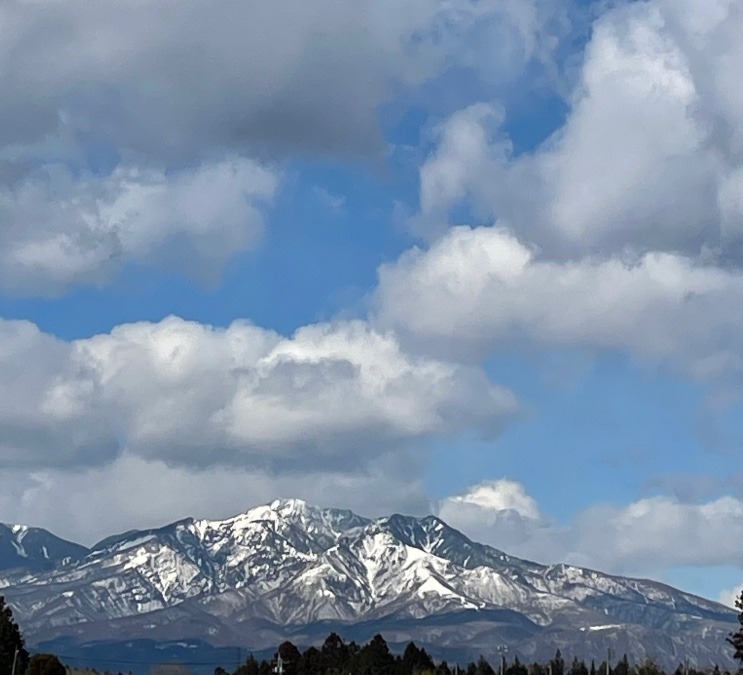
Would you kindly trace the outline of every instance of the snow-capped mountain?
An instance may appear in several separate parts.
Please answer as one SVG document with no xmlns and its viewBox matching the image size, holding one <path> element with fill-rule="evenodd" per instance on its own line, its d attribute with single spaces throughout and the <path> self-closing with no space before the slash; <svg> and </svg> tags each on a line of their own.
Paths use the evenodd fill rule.
<svg viewBox="0 0 743 675">
<path fill-rule="evenodd" d="M 56 567 L 76 561 L 87 554 L 88 550 L 84 547 L 59 538 L 44 529 L 0 523 L 0 571 L 20 568 L 30 572 L 36 572 L 44 570 L 50 570 Z"/>
<path fill-rule="evenodd" d="M 548 653 L 558 647 L 577 653 L 610 646 L 640 658 L 648 653 L 670 663 L 688 657 L 701 662 L 725 662 L 727 651 L 724 639 L 736 621 L 733 610 L 655 582 L 620 577 L 564 565 L 548 566 L 522 560 L 473 541 L 435 517 L 415 518 L 398 515 L 369 521 L 348 511 L 314 507 L 298 500 L 280 500 L 225 521 L 183 520 L 159 529 L 124 533 L 101 541 L 83 557 L 46 572 L 30 574 L 28 569 L 0 576 L 0 590 L 11 603 L 25 632 L 34 640 L 73 636 L 85 640 L 110 638 L 113 629 L 119 637 L 203 638 L 214 644 L 239 644 L 252 648 L 266 647 L 293 633 L 307 640 L 322 639 L 329 629 L 364 625 L 404 638 L 435 636 L 434 646 L 469 647 L 485 654 L 504 641 L 527 658 Z"/>
</svg>

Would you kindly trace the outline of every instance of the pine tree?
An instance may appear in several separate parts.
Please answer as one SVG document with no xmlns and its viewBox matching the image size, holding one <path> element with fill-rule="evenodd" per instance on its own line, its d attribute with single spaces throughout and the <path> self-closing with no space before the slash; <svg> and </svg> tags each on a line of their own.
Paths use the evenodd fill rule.
<svg viewBox="0 0 743 675">
<path fill-rule="evenodd" d="M 381 635 L 378 634 L 373 637 L 371 641 L 362 648 L 359 653 L 359 671 L 365 675 L 388 675 L 393 669 L 395 664 L 395 660 L 389 650 L 387 643 Z"/>
<path fill-rule="evenodd" d="M 559 647 L 556 651 L 555 657 L 550 661 L 551 671 L 551 675 L 564 675 L 564 667 L 565 663 L 560 650 Z"/>
<path fill-rule="evenodd" d="M 475 675 L 495 675 L 495 671 L 487 660 L 481 655 L 478 660 L 475 671 Z"/>
<path fill-rule="evenodd" d="M 259 675 L 260 671 L 260 666 L 258 662 L 255 658 L 251 652 L 247 658 L 245 663 L 240 666 L 235 672 L 234 675 Z"/>
<path fill-rule="evenodd" d="M 0 595 L 0 675 L 11 675 L 13 668 L 14 658 L 16 663 L 16 674 L 25 672 L 29 659 L 20 630 L 13 618 L 11 609 L 5 602 L 4 597 Z"/>
<path fill-rule="evenodd" d="M 734 658 L 738 660 L 743 664 L 743 591 L 741 591 L 741 596 L 737 599 L 735 604 L 737 609 L 741 610 L 738 616 L 738 620 L 741 625 L 741 629 L 729 635 L 727 641 L 734 647 Z"/>
<path fill-rule="evenodd" d="M 613 670 L 613 675 L 629 675 L 630 669 L 627 654 L 625 653 L 622 658 L 615 666 Z"/>
<path fill-rule="evenodd" d="M 520 660 L 516 654 L 513 661 L 506 670 L 506 675 L 528 675 L 528 669 L 520 661 Z"/>
<path fill-rule="evenodd" d="M 584 662 L 578 660 L 577 655 L 573 660 L 570 671 L 569 670 L 569 675 L 588 675 L 588 670 Z"/>
<path fill-rule="evenodd" d="M 287 675 L 297 675 L 297 671 L 301 660 L 301 653 L 295 645 L 289 641 L 284 641 L 279 645 L 275 660 L 276 660 L 280 657 L 283 663 L 283 672 Z"/>
<path fill-rule="evenodd" d="M 26 675 L 66 675 L 66 671 L 65 667 L 61 662 L 58 657 L 52 654 L 36 654 L 31 657 L 26 671 Z"/>
<path fill-rule="evenodd" d="M 325 672 L 323 665 L 323 659 L 320 650 L 313 646 L 312 646 L 302 653 L 299 665 L 297 669 L 298 675 L 314 675 Z"/>
<path fill-rule="evenodd" d="M 322 666 L 323 670 L 340 670 L 344 664 L 349 658 L 350 654 L 350 650 L 339 635 L 333 631 L 326 639 L 321 648 Z"/>
</svg>

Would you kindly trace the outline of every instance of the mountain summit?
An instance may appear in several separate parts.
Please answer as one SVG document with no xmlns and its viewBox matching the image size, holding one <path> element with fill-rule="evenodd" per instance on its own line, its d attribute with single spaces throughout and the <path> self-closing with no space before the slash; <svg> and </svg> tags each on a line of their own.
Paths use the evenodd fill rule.
<svg viewBox="0 0 743 675">
<path fill-rule="evenodd" d="M 66 637 L 81 640 L 109 639 L 113 630 L 120 639 L 146 636 L 159 639 L 201 638 L 216 645 L 240 644 L 253 649 L 271 646 L 286 636 L 305 642 L 323 638 L 331 627 L 342 632 L 381 630 L 402 640 L 414 639 L 441 649 L 467 649 L 487 655 L 503 642 L 525 659 L 550 656 L 556 647 L 578 654 L 599 655 L 609 647 L 639 659 L 649 654 L 668 664 L 687 658 L 702 663 L 728 663 L 725 637 L 735 623 L 736 613 L 723 606 L 652 581 L 624 578 L 566 565 L 541 565 L 474 542 L 436 517 L 417 518 L 399 515 L 369 520 L 345 510 L 321 508 L 294 499 L 277 501 L 226 520 L 182 520 L 158 529 L 134 531 L 104 539 L 80 556 L 70 555 L 45 572 L 25 564 L 0 576 L 0 591 L 7 597 L 31 641 Z"/>
<path fill-rule="evenodd" d="M 0 523 L 0 571 L 17 568 L 37 572 L 54 568 L 78 560 L 87 553 L 87 548 L 62 539 L 43 529 Z"/>
</svg>

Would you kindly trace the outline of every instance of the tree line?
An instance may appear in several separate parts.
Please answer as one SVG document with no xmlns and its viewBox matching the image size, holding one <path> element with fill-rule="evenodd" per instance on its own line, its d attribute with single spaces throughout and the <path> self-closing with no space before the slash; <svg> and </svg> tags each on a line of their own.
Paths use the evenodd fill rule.
<svg viewBox="0 0 743 675">
<path fill-rule="evenodd" d="M 671 675 L 649 658 L 637 664 L 631 664 L 626 655 L 613 665 L 606 662 L 586 661 L 575 658 L 566 662 L 558 648 L 554 657 L 545 663 L 522 663 L 517 656 L 507 662 L 504 658 L 492 663 L 482 656 L 476 660 L 463 664 L 436 661 L 423 649 L 411 641 L 401 654 L 393 654 L 383 637 L 378 634 L 365 644 L 359 645 L 352 641 L 347 643 L 336 633 L 331 633 L 320 648 L 310 647 L 303 651 L 289 641 L 282 642 L 272 660 L 259 660 L 251 655 L 231 675 L 270 675 L 277 672 L 286 675 L 664 675 Z M 721 671 L 717 666 L 707 670 L 697 670 L 680 663 L 672 675 L 732 675 L 727 671 Z M 216 668 L 214 675 L 230 675 L 224 668 Z"/>
</svg>

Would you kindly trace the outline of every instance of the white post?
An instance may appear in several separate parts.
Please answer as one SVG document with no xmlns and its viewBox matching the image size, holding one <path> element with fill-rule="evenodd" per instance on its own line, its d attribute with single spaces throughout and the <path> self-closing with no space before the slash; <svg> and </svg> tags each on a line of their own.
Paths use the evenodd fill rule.
<svg viewBox="0 0 743 675">
<path fill-rule="evenodd" d="M 18 654 L 18 650 L 16 647 L 14 654 L 13 662 L 12 667 L 12 671 L 11 675 L 15 675 L 17 658 Z"/>
</svg>

